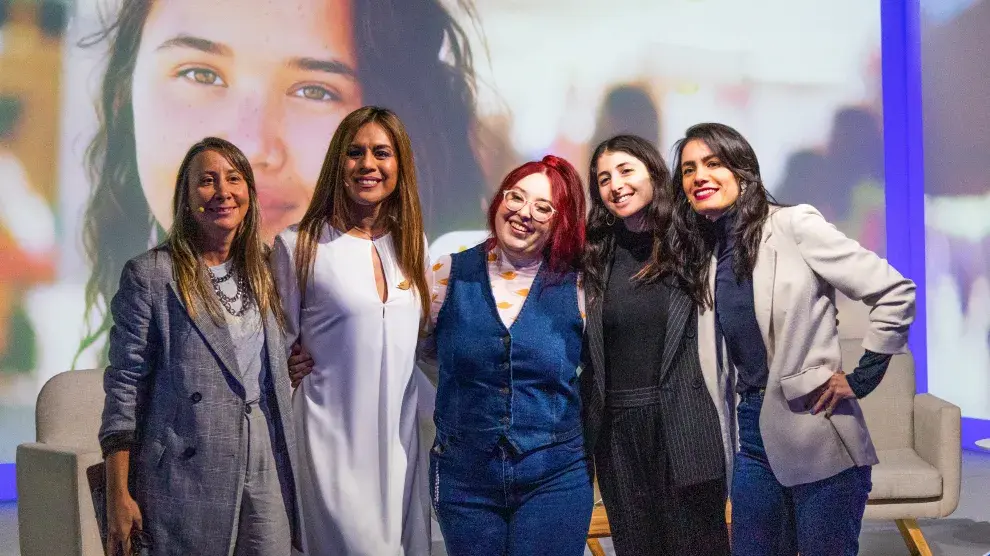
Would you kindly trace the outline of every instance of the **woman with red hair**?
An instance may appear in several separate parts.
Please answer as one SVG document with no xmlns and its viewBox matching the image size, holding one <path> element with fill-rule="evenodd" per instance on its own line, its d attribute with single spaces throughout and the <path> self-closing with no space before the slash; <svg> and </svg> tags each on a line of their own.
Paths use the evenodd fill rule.
<svg viewBox="0 0 990 556">
<path fill-rule="evenodd" d="M 438 434 L 430 454 L 430 490 L 448 555 L 582 555 L 593 504 L 592 486 L 582 432 L 578 377 L 584 324 L 583 297 L 579 284 L 579 266 L 583 250 L 585 202 L 580 179 L 571 163 L 549 154 L 540 161 L 529 162 L 507 174 L 489 208 L 488 222 L 493 237 L 471 249 L 439 259 L 435 265 L 431 312 L 433 328 L 427 352 L 438 363 L 438 386 L 434 418 Z"/>
</svg>

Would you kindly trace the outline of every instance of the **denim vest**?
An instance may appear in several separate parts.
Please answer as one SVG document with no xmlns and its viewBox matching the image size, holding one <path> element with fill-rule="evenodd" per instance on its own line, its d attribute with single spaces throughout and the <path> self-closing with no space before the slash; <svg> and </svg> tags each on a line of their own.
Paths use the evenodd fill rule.
<svg viewBox="0 0 990 556">
<path fill-rule="evenodd" d="M 493 449 L 504 438 L 519 454 L 569 439 L 581 433 L 579 383 L 577 374 L 583 339 L 583 322 L 577 302 L 576 273 L 554 275 L 542 265 L 530 289 L 521 311 L 510 328 L 506 329 L 498 314 L 488 276 L 485 243 L 454 255 L 444 303 L 438 315 L 435 333 L 439 366 L 439 378 L 434 417 L 437 430 L 453 438 L 461 439 L 483 450 Z"/>
</svg>

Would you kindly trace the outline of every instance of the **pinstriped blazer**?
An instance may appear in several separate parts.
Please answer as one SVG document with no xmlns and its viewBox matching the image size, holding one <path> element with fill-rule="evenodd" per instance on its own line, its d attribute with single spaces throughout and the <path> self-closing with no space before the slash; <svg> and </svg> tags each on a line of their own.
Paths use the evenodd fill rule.
<svg viewBox="0 0 990 556">
<path fill-rule="evenodd" d="M 699 360 L 697 337 L 697 311 L 694 303 L 681 289 L 669 287 L 669 302 L 659 382 L 661 389 L 660 407 L 662 428 L 674 486 L 682 487 L 725 477 L 725 461 L 718 417 L 715 405 L 705 385 Z M 587 450 L 593 456 L 600 431 L 607 414 L 606 401 L 607 396 L 601 295 L 588 300 L 586 333 L 581 374 L 582 409 Z"/>
<path fill-rule="evenodd" d="M 241 443 L 246 440 L 244 389 L 240 381 L 235 349 L 227 327 L 215 325 L 201 302 L 197 301 L 197 317 L 191 318 L 180 297 L 167 248 L 155 248 L 129 261 L 122 272 L 120 287 L 110 306 L 114 324 L 110 332 L 109 365 L 104 376 L 105 402 L 99 438 L 104 449 L 113 438 L 132 440 L 130 462 L 132 492 L 142 513 L 144 528 L 153 537 L 153 555 L 227 556 L 246 464 Z M 290 391 L 282 334 L 270 313 L 264 322 L 269 371 L 262 386 L 280 483 L 292 527 L 294 545 L 299 545 L 298 517 L 293 476 L 295 450 L 294 431 L 291 418 Z"/>
</svg>

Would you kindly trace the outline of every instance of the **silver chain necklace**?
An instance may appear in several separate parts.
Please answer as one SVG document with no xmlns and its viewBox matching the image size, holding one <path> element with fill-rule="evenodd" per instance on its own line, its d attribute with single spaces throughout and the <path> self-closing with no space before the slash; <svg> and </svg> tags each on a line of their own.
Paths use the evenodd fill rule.
<svg viewBox="0 0 990 556">
<path fill-rule="evenodd" d="M 246 284 L 246 280 L 240 275 L 235 278 L 236 291 L 233 296 L 229 296 L 224 293 L 219 285 L 233 278 L 233 274 L 232 270 L 223 276 L 218 278 L 208 266 L 207 268 L 211 283 L 218 298 L 228 313 L 235 317 L 240 317 L 246 312 L 250 305 L 250 300 L 246 293 L 247 289 Z M 242 306 L 237 310 L 233 310 L 233 304 L 240 300 Z"/>
</svg>

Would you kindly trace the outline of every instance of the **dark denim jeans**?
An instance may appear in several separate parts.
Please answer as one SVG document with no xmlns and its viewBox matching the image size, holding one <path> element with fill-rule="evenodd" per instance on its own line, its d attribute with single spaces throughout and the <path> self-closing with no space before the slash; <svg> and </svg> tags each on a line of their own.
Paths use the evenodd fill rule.
<svg viewBox="0 0 990 556">
<path fill-rule="evenodd" d="M 593 505 L 593 492 L 582 434 L 565 442 L 517 455 L 507 442 L 502 442 L 492 451 L 483 451 L 439 431 L 430 456 L 431 495 L 448 554 L 452 556 L 583 556 Z"/>
<path fill-rule="evenodd" d="M 738 418 L 740 449 L 735 458 L 732 492 L 732 554 L 738 556 L 796 555 L 799 551 L 802 556 L 855 556 L 858 552 L 858 540 L 867 499 L 871 488 L 871 466 L 853 467 L 831 477 L 807 484 L 785 487 L 778 482 L 769 466 L 759 426 L 759 420 L 763 399 L 763 392 L 748 392 L 743 394 L 738 407 Z"/>
</svg>

